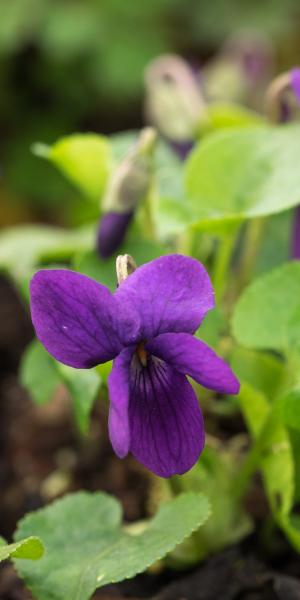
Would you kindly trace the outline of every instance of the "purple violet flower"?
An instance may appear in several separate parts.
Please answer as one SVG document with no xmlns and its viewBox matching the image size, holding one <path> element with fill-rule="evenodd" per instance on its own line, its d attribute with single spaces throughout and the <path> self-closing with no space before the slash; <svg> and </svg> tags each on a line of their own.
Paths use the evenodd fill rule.
<svg viewBox="0 0 300 600">
<path fill-rule="evenodd" d="M 107 258 L 113 254 L 123 242 L 129 225 L 134 215 L 134 212 L 140 202 L 142 202 L 147 196 L 151 187 L 153 177 L 154 163 L 153 156 L 157 135 L 154 129 L 149 127 L 143 129 L 140 133 L 138 139 L 117 167 L 112 176 L 102 203 L 103 214 L 98 227 L 96 242 L 96 247 L 101 258 Z"/>
<path fill-rule="evenodd" d="M 214 292 L 207 272 L 197 260 L 180 255 L 171 255 L 158 258 L 138 268 L 126 278 L 119 277 L 120 285 L 113 294 L 105 286 L 81 274 L 67 270 L 40 270 L 34 275 L 30 286 L 32 319 L 37 336 L 45 347 L 57 360 L 74 368 L 90 368 L 114 358 L 113 366 L 108 382 L 110 399 L 109 426 L 110 440 L 117 455 L 122 458 L 130 452 L 151 471 L 163 477 L 184 473 L 194 465 L 203 449 L 205 440 L 203 419 L 196 395 L 186 376 L 190 376 L 203 386 L 221 393 L 236 394 L 239 390 L 239 382 L 228 365 L 203 342 L 193 336 L 208 311 L 214 307 Z"/>
</svg>

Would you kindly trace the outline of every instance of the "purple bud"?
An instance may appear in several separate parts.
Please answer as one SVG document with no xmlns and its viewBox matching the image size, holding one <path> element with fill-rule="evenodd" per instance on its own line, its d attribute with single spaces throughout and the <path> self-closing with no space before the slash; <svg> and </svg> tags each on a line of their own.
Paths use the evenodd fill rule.
<svg viewBox="0 0 300 600">
<path fill-rule="evenodd" d="M 300 104 L 300 67 L 296 67 L 291 70 L 290 75 L 290 84 L 295 96 Z"/>
<path fill-rule="evenodd" d="M 268 117 L 271 122 L 280 123 L 285 123 L 292 120 L 300 104 L 300 68 L 296 67 L 289 71 L 282 73 L 273 80 L 267 90 L 266 97 L 266 112 Z"/>
<path fill-rule="evenodd" d="M 229 102 L 245 104 L 254 108 L 260 107 L 263 93 L 266 85 L 272 77 L 273 69 L 273 49 L 268 39 L 250 31 L 241 31 L 226 41 L 216 56 L 206 64 L 202 71 L 204 89 L 207 97 L 214 102 Z"/>
<path fill-rule="evenodd" d="M 240 66 L 242 71 L 249 81 L 254 84 L 262 81 L 264 82 L 270 78 L 273 70 L 273 48 L 268 38 L 253 31 L 242 31 L 228 39 L 224 46 L 222 52 L 223 56 L 227 56 L 228 59 Z"/>
<path fill-rule="evenodd" d="M 102 202 L 103 215 L 98 229 L 96 246 L 101 258 L 107 258 L 117 250 L 124 238 L 129 224 L 133 217 L 135 209 L 139 203 L 147 197 L 151 188 L 153 176 L 153 155 L 157 135 L 154 129 L 150 128 L 146 128 L 141 131 L 137 141 L 114 171 Z"/>
<path fill-rule="evenodd" d="M 187 141 L 185 142 L 172 142 L 171 146 L 177 155 L 181 160 L 185 160 L 193 148 L 194 144 L 192 141 Z"/>
<path fill-rule="evenodd" d="M 134 212 L 132 211 L 128 213 L 118 213 L 110 212 L 102 216 L 97 233 L 97 249 L 102 259 L 107 258 L 113 254 L 123 242 L 127 229 L 133 217 Z"/>
</svg>

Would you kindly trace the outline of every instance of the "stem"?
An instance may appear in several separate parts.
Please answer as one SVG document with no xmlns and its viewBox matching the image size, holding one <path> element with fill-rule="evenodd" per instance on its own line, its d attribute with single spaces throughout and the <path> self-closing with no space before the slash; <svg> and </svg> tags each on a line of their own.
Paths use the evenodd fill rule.
<svg viewBox="0 0 300 600">
<path fill-rule="evenodd" d="M 224 236 L 220 241 L 219 244 L 215 259 L 213 277 L 213 283 L 215 291 L 217 303 L 222 300 L 228 280 L 228 273 L 230 265 L 232 253 L 235 245 L 237 230 L 229 235 Z"/>
<path fill-rule="evenodd" d="M 155 241 L 157 236 L 156 235 L 156 229 L 153 216 L 153 211 L 152 204 L 155 200 L 155 190 L 153 185 L 144 199 L 141 206 L 139 207 L 138 214 L 139 225 L 142 231 L 143 235 L 146 240 L 150 240 Z"/>
<path fill-rule="evenodd" d="M 194 237 L 194 233 L 192 229 L 191 228 L 187 228 L 184 232 L 179 235 L 177 239 L 177 251 L 181 254 L 187 255 L 188 256 L 192 256 L 193 254 L 192 249 Z"/>
<path fill-rule="evenodd" d="M 244 496 L 249 484 L 250 479 L 256 470 L 261 457 L 261 455 L 269 439 L 273 429 L 274 423 L 277 417 L 273 409 L 268 416 L 259 434 L 240 469 L 239 473 L 236 478 L 234 487 L 235 497 L 239 499 Z"/>
<path fill-rule="evenodd" d="M 250 281 L 253 271 L 260 249 L 266 223 L 266 219 L 261 217 L 253 219 L 248 223 L 245 235 L 243 252 L 239 268 L 239 285 L 241 289 Z"/>
</svg>

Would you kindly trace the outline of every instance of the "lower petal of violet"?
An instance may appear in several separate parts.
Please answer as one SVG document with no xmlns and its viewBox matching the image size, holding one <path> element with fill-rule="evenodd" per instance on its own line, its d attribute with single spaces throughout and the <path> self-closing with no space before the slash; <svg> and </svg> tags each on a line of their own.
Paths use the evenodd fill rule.
<svg viewBox="0 0 300 600">
<path fill-rule="evenodd" d="M 108 379 L 109 395 L 110 399 L 109 420 L 109 436 L 113 447 L 116 454 L 121 458 L 125 457 L 129 451 L 130 443 L 129 414 L 129 396 L 130 374 L 130 366 L 134 350 L 131 348 L 125 348 L 113 362 L 113 367 Z"/>
<path fill-rule="evenodd" d="M 146 367 L 142 365 L 134 354 L 130 369 L 130 396 L 129 401 L 130 449 L 135 458 L 156 474 L 162 477 L 169 477 L 175 474 L 181 474 L 189 470 L 197 460 L 204 447 L 205 437 L 203 418 L 194 390 L 184 375 L 177 372 L 163 361 L 154 357 L 148 356 Z"/>
<path fill-rule="evenodd" d="M 102 259 L 103 258 L 107 258 L 115 252 L 123 242 L 127 229 L 133 217 L 133 211 L 126 213 L 122 213 L 110 212 L 102 216 L 97 233 L 97 249 Z"/>
</svg>

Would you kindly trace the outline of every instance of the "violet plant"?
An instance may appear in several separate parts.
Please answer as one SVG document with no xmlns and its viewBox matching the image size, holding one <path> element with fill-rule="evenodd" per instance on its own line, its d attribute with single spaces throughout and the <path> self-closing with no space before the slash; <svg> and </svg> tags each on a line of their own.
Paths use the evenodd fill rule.
<svg viewBox="0 0 300 600">
<path fill-rule="evenodd" d="M 21 368 L 21 380 L 39 405 L 50 402 L 58 385 L 64 384 L 72 400 L 77 428 L 87 437 L 93 404 L 109 394 L 108 427 L 116 461 L 131 452 L 149 479 L 149 502 L 155 515 L 144 522 L 122 525 L 119 502 L 102 492 L 76 492 L 24 517 L 19 524 L 13 545 L 0 546 L 0 558 L 11 556 L 20 574 L 37 600 L 89 599 L 97 587 L 133 576 L 158 561 L 173 568 L 190 567 L 209 555 L 240 540 L 252 532 L 256 524 L 244 501 L 252 487 L 254 474 L 260 472 L 269 510 L 265 535 L 270 546 L 279 528 L 295 550 L 300 553 L 300 528 L 296 510 L 299 499 L 300 389 L 299 384 L 300 264 L 289 260 L 289 237 L 278 240 L 278 230 L 300 202 L 300 125 L 294 122 L 279 126 L 239 106 L 221 108 L 212 126 L 201 129 L 192 152 L 181 162 L 165 143 L 151 131 L 144 155 L 145 132 L 108 137 L 92 134 L 71 135 L 50 147 L 38 146 L 38 152 L 55 163 L 90 204 L 94 218 L 76 229 L 30 227 L 4 233 L 0 242 L 0 264 L 29 302 L 28 285 L 30 279 L 30 307 L 37 338 L 26 351 Z M 131 225 L 119 250 L 104 260 L 95 249 L 100 207 L 113 197 L 106 212 L 130 216 Z M 242 416 L 242 429 L 224 440 L 222 426 Z M 116 249 L 115 234 L 111 228 L 107 241 Z"/>
</svg>

